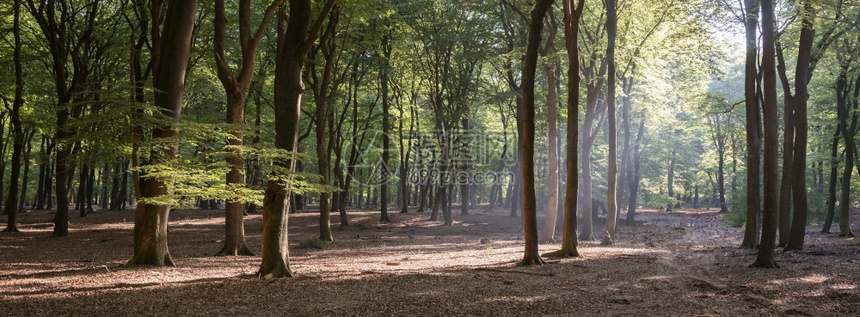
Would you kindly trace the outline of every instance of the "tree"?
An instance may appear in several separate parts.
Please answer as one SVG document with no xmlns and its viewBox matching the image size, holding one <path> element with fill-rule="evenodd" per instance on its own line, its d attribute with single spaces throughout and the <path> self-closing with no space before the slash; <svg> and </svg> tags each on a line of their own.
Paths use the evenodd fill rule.
<svg viewBox="0 0 860 317">
<path fill-rule="evenodd" d="M 101 0 L 89 0 L 82 3 L 59 0 L 41 1 L 37 4 L 32 0 L 27 0 L 27 8 L 36 21 L 42 34 L 45 38 L 51 57 L 49 64 L 51 69 L 56 96 L 56 106 L 54 110 L 56 117 L 56 125 L 55 136 L 57 144 L 55 175 L 57 202 L 57 211 L 54 221 L 53 235 L 59 237 L 68 236 L 69 195 L 71 188 L 75 167 L 73 155 L 74 143 L 69 141 L 76 134 L 70 127 L 70 121 L 80 116 L 83 111 L 83 92 L 95 66 L 89 62 L 95 59 L 93 54 L 102 54 L 102 50 L 85 50 L 106 44 L 98 44 L 93 36 L 102 6 Z"/>
<path fill-rule="evenodd" d="M 617 161 L 617 145 L 616 100 L 616 70 L 615 51 L 617 32 L 617 0 L 606 0 L 606 4 L 607 16 L 606 27 L 608 42 L 606 56 L 608 66 L 607 73 L 608 80 L 606 101 L 607 105 L 608 121 L 608 154 L 607 217 L 605 225 L 605 234 L 602 244 L 606 245 L 610 245 L 614 243 L 616 222 L 618 210 L 616 197 L 617 191 L 617 176 L 618 172 Z"/>
<path fill-rule="evenodd" d="M 578 40 L 578 30 L 579 22 L 584 6 L 584 0 L 578 0 L 575 7 L 572 0 L 563 0 L 565 42 L 569 63 L 567 73 L 569 80 L 567 87 L 568 96 L 567 105 L 568 114 L 567 125 L 567 138 L 566 142 L 567 148 L 566 167 L 567 171 L 566 180 L 567 186 L 565 192 L 563 230 L 561 245 L 561 249 L 544 255 L 550 257 L 570 256 L 575 257 L 579 256 L 576 231 L 577 227 L 576 211 L 578 195 L 578 157 L 577 144 L 579 140 L 578 127 L 580 67 Z"/>
<path fill-rule="evenodd" d="M 171 139 L 179 133 L 178 128 L 173 125 L 180 120 L 185 82 L 185 75 L 190 55 L 190 45 L 196 16 L 197 0 L 180 1 L 169 0 L 161 36 L 161 56 L 170 58 L 161 58 L 155 66 L 153 84 L 156 90 L 154 102 L 156 107 L 172 121 L 158 125 L 152 131 L 153 137 L 160 139 L 150 152 L 150 164 L 167 164 L 177 155 L 177 145 Z M 149 175 L 143 182 L 141 189 L 142 199 L 137 205 L 134 230 L 134 255 L 127 265 L 138 265 L 145 264 L 161 266 L 165 265 L 174 266 L 174 262 L 168 251 L 167 228 L 170 204 L 161 202 L 161 198 L 169 194 L 171 180 Z"/>
<path fill-rule="evenodd" d="M 858 130 L 858 105 L 860 97 L 860 73 L 852 80 L 847 79 L 852 60 L 856 53 L 858 45 L 847 46 L 845 54 L 839 54 L 839 73 L 835 84 L 837 104 L 838 134 L 843 135 L 844 149 L 844 163 L 840 189 L 841 193 L 839 201 L 839 237 L 855 237 L 850 227 L 851 185 L 851 177 L 856 161 L 856 149 L 855 136 Z M 849 109 L 852 110 L 851 118 L 849 124 Z M 833 145 L 837 144 L 835 139 Z M 853 97 L 851 94 L 853 89 Z"/>
<path fill-rule="evenodd" d="M 19 176 L 21 165 L 21 153 L 23 149 L 23 141 L 24 137 L 21 125 L 21 108 L 24 104 L 23 95 L 23 71 L 21 59 L 21 49 L 22 51 L 21 37 L 20 14 L 21 0 L 15 0 L 13 6 L 14 15 L 13 19 L 14 51 L 15 93 L 12 108 L 10 114 L 14 139 L 10 180 L 10 187 L 4 208 L 4 213 L 8 214 L 7 227 L 2 231 L 7 232 L 18 232 L 16 217 L 18 205 L 17 202 Z M 8 102 L 6 106 L 8 110 Z"/>
<path fill-rule="evenodd" d="M 332 111 L 333 103 L 340 78 L 335 73 L 339 56 L 336 50 L 336 40 L 335 36 L 339 19 L 339 9 L 336 5 L 330 14 L 327 24 L 320 37 L 320 43 L 311 51 L 310 55 L 316 56 L 318 52 L 322 52 L 322 59 L 318 61 L 313 60 L 310 62 L 309 81 L 314 94 L 314 100 L 316 107 L 315 121 L 317 164 L 320 177 L 320 184 L 326 186 L 330 184 L 330 153 L 334 136 L 331 134 L 327 144 L 325 136 L 327 127 L 331 133 L 336 128 L 333 123 L 334 117 Z M 332 207 L 331 194 L 327 191 L 322 191 L 320 195 L 319 207 L 320 211 L 319 225 L 320 229 L 320 239 L 324 241 L 333 241 L 330 222 L 330 214 Z M 322 62 L 322 67 L 318 67 L 317 63 Z M 318 75 L 318 68 L 322 69 Z"/>
<path fill-rule="evenodd" d="M 803 248 L 808 214 L 808 201 L 806 183 L 808 135 L 809 134 L 808 105 L 809 94 L 808 87 L 818 63 L 829 46 L 848 31 L 860 24 L 860 15 L 853 17 L 846 23 L 842 10 L 846 9 L 844 1 L 839 1 L 833 11 L 834 17 L 830 19 L 832 23 L 823 28 L 819 41 L 815 42 L 817 12 L 812 1 L 802 1 L 797 8 L 800 17 L 801 29 L 798 41 L 794 83 L 795 92 L 792 96 L 788 79 L 785 73 L 786 68 L 781 45 L 777 45 L 777 57 L 780 65 L 778 69 L 786 101 L 791 106 L 786 108 L 786 112 L 793 112 L 793 116 L 785 119 L 792 121 L 786 125 L 793 123 L 794 131 L 794 147 L 786 146 L 786 150 L 793 150 L 793 153 L 783 153 L 784 156 L 792 155 L 790 168 L 791 205 L 793 209 L 791 217 L 790 232 L 785 246 L 785 250 L 799 250 Z M 786 226 L 788 210 L 786 206 L 782 221 L 782 227 Z M 784 195 L 781 204 L 788 205 L 788 197 Z M 846 12 L 853 12 L 849 8 Z"/>
<path fill-rule="evenodd" d="M 726 157 L 728 132 L 726 131 L 729 124 L 729 113 L 732 109 L 727 107 L 725 99 L 719 96 L 710 96 L 708 101 L 712 103 L 713 111 L 705 117 L 710 126 L 709 132 L 712 143 L 716 151 L 717 157 L 717 183 L 719 204 L 721 213 L 728 213 L 728 208 L 726 202 L 725 175 L 725 161 Z"/>
<path fill-rule="evenodd" d="M 546 241 L 553 241 L 554 237 L 558 210 L 559 178 L 558 138 L 557 125 L 558 110 L 557 109 L 557 79 L 555 75 L 556 69 L 556 60 L 552 59 L 544 62 L 543 69 L 547 79 L 547 108 L 548 142 L 549 178 L 547 204 L 547 214 L 541 240 Z M 541 52 L 541 56 L 545 57 L 554 52 L 554 40 L 557 30 L 557 23 L 551 10 L 549 14 L 550 19 L 546 22 L 549 29 L 549 34 L 545 45 Z"/>
<path fill-rule="evenodd" d="M 251 7 L 250 0 L 240 0 L 238 16 L 239 24 L 239 39 L 241 50 L 241 58 L 238 73 L 234 73 L 228 64 L 225 52 L 225 37 L 227 20 L 224 0 L 215 0 L 215 21 L 214 52 L 217 68 L 217 74 L 227 96 L 227 114 L 226 123 L 234 126 L 231 135 L 227 142 L 229 146 L 227 159 L 230 169 L 226 176 L 227 186 L 245 186 L 245 163 L 242 157 L 243 129 L 246 97 L 253 81 L 258 46 L 263 37 L 274 12 L 281 4 L 283 0 L 275 0 L 268 6 L 256 31 L 252 33 L 251 26 Z M 243 217 L 244 211 L 244 202 L 240 196 L 228 200 L 225 206 L 225 238 L 224 247 L 216 254 L 223 255 L 254 255 L 245 242 Z"/>
<path fill-rule="evenodd" d="M 762 225 L 761 242 L 756 260 L 751 266 L 763 268 L 775 268 L 779 266 L 774 262 L 774 249 L 776 240 L 778 197 L 778 119 L 776 87 L 775 53 L 774 40 L 774 8 L 772 0 L 761 0 L 762 24 L 762 59 L 763 87 L 764 137 L 764 147 L 763 170 L 764 181 L 763 192 L 763 203 L 764 207 Z"/>
<path fill-rule="evenodd" d="M 540 265 L 545 264 L 538 253 L 538 239 L 536 217 L 535 180 L 534 161 L 535 118 L 534 93 L 537 58 L 545 16 L 547 11 L 552 7 L 553 0 L 538 0 L 531 13 L 528 41 L 523 67 L 523 131 L 522 152 L 523 198 L 522 207 L 525 249 L 523 258 L 519 263 L 523 265 Z"/>
<path fill-rule="evenodd" d="M 793 160 L 790 168 L 791 176 L 791 201 L 793 208 L 791 231 L 785 246 L 785 250 L 799 250 L 803 248 L 806 227 L 808 207 L 806 180 L 806 162 L 808 135 L 807 103 L 808 97 L 808 82 L 812 74 L 810 69 L 811 53 L 815 33 L 814 22 L 815 13 L 812 9 L 811 1 L 803 1 L 803 11 L 801 20 L 802 28 L 799 40 L 795 84 L 795 95 L 792 99 L 792 108 L 785 111 L 793 111 L 794 133 L 795 133 L 793 153 L 784 153 L 784 155 L 793 155 Z"/>
<path fill-rule="evenodd" d="M 295 152 L 297 148 L 301 99 L 304 91 L 304 85 L 302 81 L 302 73 L 306 58 L 321 28 L 326 17 L 334 5 L 334 0 L 327 0 L 318 18 L 311 29 L 311 16 L 312 12 L 310 0 L 289 0 L 289 12 L 283 7 L 279 11 L 278 38 L 278 51 L 276 63 L 274 92 L 275 124 L 275 148 L 287 152 Z M 288 262 L 287 233 L 288 215 L 290 208 L 290 188 L 288 183 L 291 172 L 295 170 L 295 160 L 283 155 L 276 158 L 265 191 L 263 203 L 263 217 L 262 258 L 259 273 L 262 278 L 292 277 Z"/>
<path fill-rule="evenodd" d="M 592 161 L 595 141 L 606 116 L 606 104 L 598 101 L 606 79 L 607 65 L 606 60 L 599 47 L 602 41 L 602 31 L 606 23 L 601 11 L 601 16 L 591 16 L 595 21 L 593 26 L 583 23 L 582 29 L 585 39 L 583 47 L 590 50 L 581 52 L 582 61 L 580 63 L 581 70 L 586 86 L 586 107 L 582 127 L 581 163 L 582 175 L 580 191 L 581 195 L 582 226 L 579 236 L 580 240 L 590 241 L 594 240 L 592 211 L 593 205 L 593 178 Z"/>
<path fill-rule="evenodd" d="M 757 219 L 761 205 L 759 188 L 761 184 L 760 176 L 761 158 L 760 150 L 762 141 L 761 122 L 761 114 L 756 84 L 758 76 L 757 63 L 757 38 L 756 31 L 758 27 L 758 14 L 760 6 L 760 0 L 744 0 L 744 20 L 746 40 L 745 70 L 744 83 L 745 109 L 746 118 L 745 122 L 747 153 L 746 206 L 746 224 L 741 248 L 753 249 L 758 247 L 758 226 Z"/>
</svg>

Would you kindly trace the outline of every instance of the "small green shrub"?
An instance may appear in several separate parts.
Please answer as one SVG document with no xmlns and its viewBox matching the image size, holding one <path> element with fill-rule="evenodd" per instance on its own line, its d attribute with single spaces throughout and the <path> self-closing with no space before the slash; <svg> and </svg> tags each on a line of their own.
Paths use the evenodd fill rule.
<svg viewBox="0 0 860 317">
<path fill-rule="evenodd" d="M 653 193 L 649 193 L 645 195 L 647 200 L 646 203 L 646 207 L 650 208 L 655 209 L 665 208 L 669 203 L 674 205 L 681 202 L 677 199 L 664 194 Z"/>
<path fill-rule="evenodd" d="M 731 194 L 730 205 L 731 207 L 729 211 L 722 219 L 723 222 L 729 225 L 737 227 L 744 227 L 746 220 L 746 192 L 745 188 L 740 188 L 740 187 L 733 190 Z"/>
<path fill-rule="evenodd" d="M 298 246 L 303 249 L 313 248 L 316 249 L 323 249 L 328 246 L 329 242 L 322 240 L 318 238 L 307 238 L 300 241 L 299 240 Z"/>
</svg>

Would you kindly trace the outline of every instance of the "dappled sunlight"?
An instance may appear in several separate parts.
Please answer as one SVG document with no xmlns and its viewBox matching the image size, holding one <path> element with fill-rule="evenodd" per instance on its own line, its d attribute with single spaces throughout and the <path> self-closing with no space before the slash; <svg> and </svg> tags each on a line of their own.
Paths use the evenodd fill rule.
<svg viewBox="0 0 860 317">
<path fill-rule="evenodd" d="M 488 297 L 482 301 L 490 303 L 505 302 L 533 302 L 542 301 L 551 298 L 548 296 L 500 296 L 496 297 Z"/>
<path fill-rule="evenodd" d="M 268 282 L 257 279 L 261 256 L 212 256 L 223 243 L 223 211 L 178 211 L 171 214 L 170 250 L 178 267 L 121 267 L 131 257 L 131 226 L 121 220 L 133 216 L 132 212 L 92 215 L 67 239 L 48 238 L 48 233 L 29 233 L 19 237 L 3 236 L 5 249 L 0 254 L 0 296 L 8 301 L 60 301 L 75 298 L 106 298 L 124 304 L 131 294 L 156 298 L 165 294 L 179 298 L 206 298 L 227 292 L 241 294 L 267 292 L 312 292 L 340 294 L 330 301 L 299 306 L 316 311 L 342 306 L 365 307 L 386 298 L 398 298 L 403 303 L 432 297 L 437 302 L 462 303 L 449 308 L 478 311 L 487 305 L 511 307 L 546 305 L 569 307 L 571 301 L 556 292 L 597 297 L 599 302 L 609 305 L 645 305 L 650 302 L 641 294 L 658 294 L 693 311 L 705 311 L 709 305 L 724 305 L 741 300 L 757 307 L 848 296 L 857 290 L 857 279 L 816 272 L 792 271 L 793 262 L 807 261 L 817 253 L 779 253 L 789 269 L 763 271 L 747 268 L 756 252 L 734 248 L 729 241 L 716 242 L 714 237 L 736 229 L 711 225 L 711 216 L 642 212 L 643 225 L 619 227 L 619 238 L 614 246 L 601 246 L 598 241 L 580 241 L 580 258 L 547 259 L 548 265 L 536 267 L 517 266 L 524 253 L 519 221 L 501 213 L 456 217 L 455 226 L 447 227 L 426 220 L 429 214 L 392 214 L 399 222 L 378 223 L 376 211 L 351 212 L 351 226 L 332 228 L 336 240 L 322 249 L 301 249 L 296 241 L 318 235 L 316 213 L 291 214 L 290 222 L 290 266 L 296 278 Z M 260 252 L 260 214 L 246 217 L 246 237 L 253 252 Z M 540 253 L 554 251 L 561 246 L 557 243 L 539 244 Z M 792 295 L 793 299 L 759 294 L 776 291 Z M 30 219 L 49 219 L 50 213 L 33 213 Z M 679 222 L 685 225 L 685 230 L 676 229 Z M 261 307 L 243 303 L 240 307 Z M 821 253 L 831 257 L 840 253 Z"/>
<path fill-rule="evenodd" d="M 857 290 L 858 286 L 854 284 L 838 283 L 830 286 L 828 286 L 832 289 L 837 290 Z"/>
</svg>

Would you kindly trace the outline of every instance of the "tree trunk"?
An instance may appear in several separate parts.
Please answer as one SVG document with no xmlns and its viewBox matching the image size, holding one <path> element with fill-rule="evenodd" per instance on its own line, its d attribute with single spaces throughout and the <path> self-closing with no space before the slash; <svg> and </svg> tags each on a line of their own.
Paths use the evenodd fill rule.
<svg viewBox="0 0 860 317">
<path fill-rule="evenodd" d="M 41 138 L 40 150 L 38 158 L 39 169 L 36 198 L 35 205 L 35 210 L 45 210 L 45 202 L 44 197 L 47 190 L 45 187 L 45 177 L 47 170 L 47 165 L 46 160 L 50 161 L 49 154 L 46 154 L 46 146 L 47 136 L 43 134 Z"/>
<path fill-rule="evenodd" d="M 627 215 L 625 220 L 625 224 L 630 226 L 635 225 L 635 211 L 637 206 L 640 178 L 641 174 L 640 173 L 641 151 L 640 147 L 642 138 L 644 134 L 645 119 L 640 122 L 640 123 L 633 151 L 633 161 L 632 159 L 633 170 L 628 173 L 628 182 L 629 190 L 628 188 L 629 195 Z"/>
<path fill-rule="evenodd" d="M 676 150 L 673 148 L 671 155 L 669 159 L 668 167 L 667 180 L 667 194 L 670 199 L 674 197 L 674 168 L 675 162 L 674 158 L 676 154 Z M 674 204 L 673 202 L 666 203 L 666 212 L 672 212 Z"/>
<path fill-rule="evenodd" d="M 775 52 L 774 43 L 774 8 L 772 0 L 761 0 L 762 22 L 762 61 L 764 110 L 764 155 L 763 162 L 764 188 L 763 203 L 764 207 L 762 225 L 761 242 L 756 260 L 751 267 L 774 268 L 778 267 L 774 260 L 774 253 L 778 216 L 778 194 L 779 190 L 778 175 L 778 153 L 779 147 L 778 124 L 778 114 L 776 94 Z"/>
<path fill-rule="evenodd" d="M 24 103 L 23 96 L 23 74 L 21 56 L 21 51 L 22 47 L 21 40 L 20 14 L 21 0 L 15 0 L 13 6 L 14 13 L 13 22 L 14 44 L 14 50 L 13 54 L 15 74 L 15 95 L 10 116 L 12 123 L 14 141 L 12 159 L 12 169 L 10 177 L 10 189 L 4 206 L 4 212 L 8 214 L 7 226 L 2 232 L 18 232 L 16 219 L 17 209 L 16 201 L 18 193 L 18 182 L 21 164 L 21 155 L 24 139 L 20 114 L 20 110 Z M 6 106 L 8 110 L 8 104 Z"/>
<path fill-rule="evenodd" d="M 389 87 L 388 64 L 391 51 L 391 45 L 387 42 L 390 40 L 389 36 L 382 37 L 383 54 L 385 54 L 383 69 L 380 72 L 380 84 L 382 103 L 382 126 L 383 132 L 382 137 L 383 149 L 380 176 L 381 209 L 380 222 L 391 222 L 388 213 L 388 192 L 387 183 L 389 180 L 389 172 L 388 163 L 390 159 L 390 139 L 388 134 L 390 130 L 389 112 L 390 108 L 389 91 Z"/>
<path fill-rule="evenodd" d="M 802 26 L 798 48 L 797 66 L 795 76 L 795 87 L 796 93 L 793 101 L 795 130 L 794 158 L 791 177 L 792 181 L 792 190 L 791 194 L 793 209 L 789 239 L 784 250 L 800 250 L 804 247 L 805 233 L 807 222 L 808 204 L 806 183 L 808 127 L 807 102 L 809 96 L 807 86 L 811 77 L 810 64 L 810 56 L 815 33 L 814 26 L 814 18 L 815 14 L 809 1 L 804 1 L 801 20 Z"/>
<path fill-rule="evenodd" d="M 617 161 L 617 134 L 616 111 L 616 77 L 615 44 L 617 33 L 617 0 L 606 0 L 607 14 L 606 28 L 608 40 L 606 57 L 608 66 L 607 75 L 607 97 L 606 97 L 608 121 L 608 152 L 607 199 L 607 217 L 605 225 L 605 235 L 601 244 L 606 245 L 610 245 L 614 243 L 615 237 L 616 220 L 618 211 L 616 193 L 617 195 L 617 176 L 618 172 Z"/>
<path fill-rule="evenodd" d="M 275 129 L 275 148 L 295 152 L 297 148 L 300 108 L 304 87 L 302 80 L 302 70 L 308 52 L 323 21 L 334 4 L 334 0 L 328 0 L 322 10 L 313 30 L 309 30 L 312 10 L 310 0 L 289 0 L 289 13 L 282 8 L 279 15 L 278 49 L 274 89 Z M 263 204 L 262 258 L 259 273 L 262 278 L 292 277 L 292 273 L 289 267 L 287 232 L 290 193 L 286 184 L 287 174 L 295 169 L 295 161 L 280 157 L 275 160 L 275 167 L 272 171 L 265 193 Z M 282 27 L 286 21 L 286 30 Z"/>
<path fill-rule="evenodd" d="M 161 42 L 163 46 L 160 55 L 172 57 L 160 59 L 154 75 L 155 105 L 176 122 L 180 120 L 186 70 L 189 58 L 192 33 L 195 21 L 197 4 L 196 0 L 179 1 L 171 0 L 168 4 L 168 10 L 165 18 Z M 161 266 L 174 264 L 168 249 L 167 232 L 167 222 L 171 205 L 163 205 L 142 201 L 137 204 L 134 231 L 134 255 L 127 265 L 136 265 L 145 264 Z M 169 194 L 167 184 L 170 180 L 151 178 L 144 179 L 141 193 L 143 198 L 152 198 Z M 177 151 L 177 144 L 164 144 L 152 148 L 151 164 L 162 164 L 173 158 Z M 152 133 L 154 138 L 171 138 L 178 134 L 178 130 L 171 125 L 155 127 Z M 57 201 L 62 206 L 64 201 Z"/>
<path fill-rule="evenodd" d="M 88 212 L 85 207 L 86 192 L 87 184 L 89 180 L 88 173 L 88 165 L 83 163 L 79 171 L 78 180 L 78 189 L 76 194 L 75 209 L 80 211 L 80 217 L 86 217 Z"/>
<path fill-rule="evenodd" d="M 531 14 L 527 47 L 523 65 L 523 89 L 522 142 L 522 205 L 524 240 L 525 245 L 523 258 L 519 263 L 523 265 L 545 265 L 538 252 L 538 237 L 536 215 L 536 210 L 534 156 L 535 130 L 535 95 L 534 97 L 536 67 L 539 47 L 541 40 L 541 33 L 546 13 L 552 6 L 553 0 L 537 0 Z"/>
<path fill-rule="evenodd" d="M 579 139 L 578 125 L 579 105 L 580 64 L 578 41 L 578 27 L 584 4 L 584 0 L 578 0 L 575 8 L 571 0 L 563 0 L 565 42 L 569 63 L 567 73 L 569 80 L 567 87 L 567 109 L 568 113 L 566 145 L 567 149 L 566 160 L 566 180 L 567 186 L 565 190 L 563 230 L 560 250 L 549 253 L 544 256 L 570 256 L 575 257 L 579 256 L 576 231 L 577 227 L 576 213 L 578 196 L 578 154 L 577 147 Z"/>
<path fill-rule="evenodd" d="M 547 77 L 547 100 L 548 148 L 548 153 L 549 167 L 548 173 L 549 179 L 548 188 L 546 217 L 543 229 L 541 233 L 541 241 L 554 241 L 556 223 L 558 216 L 559 174 L 558 140 L 557 123 L 558 119 L 557 100 L 557 86 L 556 69 L 558 64 L 552 59 L 543 64 L 543 70 Z M 547 24 L 549 31 L 546 43 L 541 53 L 544 58 L 554 53 L 554 42 L 557 29 L 557 24 L 552 14 Z"/>
<path fill-rule="evenodd" d="M 29 168 L 29 163 L 32 150 L 32 139 L 36 131 L 32 129 L 25 137 L 25 141 L 27 149 L 24 154 L 22 163 L 24 170 L 22 174 L 21 185 L 21 190 L 18 208 L 18 212 L 22 213 L 26 212 L 25 205 L 28 188 Z"/>
<path fill-rule="evenodd" d="M 455 177 L 455 178 L 459 184 L 460 190 L 460 215 L 468 215 L 469 213 L 470 192 L 469 187 L 469 181 L 460 182 L 459 177 Z M 465 158 L 459 158 L 465 161 L 460 163 L 460 167 L 457 173 L 464 172 L 468 173 L 470 171 L 472 162 L 465 160 Z M 461 139 L 469 130 L 468 119 L 463 118 L 461 121 L 463 131 L 460 135 Z M 460 146 L 464 146 L 468 147 L 468 144 L 462 144 L 462 139 Z M 461 149 L 467 152 L 472 151 L 469 149 Z"/>
<path fill-rule="evenodd" d="M 253 77 L 256 61 L 257 48 L 264 31 L 268 27 L 268 23 L 276 8 L 277 1 L 269 6 L 256 33 L 251 32 L 251 15 L 250 0 L 239 1 L 239 36 L 241 48 L 241 65 L 238 74 L 234 74 L 227 64 L 224 45 L 225 31 L 227 23 L 224 0 L 215 0 L 215 32 L 213 44 L 218 77 L 221 82 L 227 97 L 227 110 L 226 123 L 233 126 L 232 135 L 227 142 L 230 147 L 226 160 L 230 168 L 226 176 L 226 183 L 228 187 L 233 186 L 237 187 L 245 185 L 245 162 L 242 155 L 243 131 L 241 127 L 245 122 L 244 116 L 246 99 Z M 228 199 L 225 204 L 225 242 L 223 248 L 216 254 L 221 255 L 253 255 L 246 243 L 244 232 L 244 203 L 238 199 Z"/>
<path fill-rule="evenodd" d="M 745 122 L 747 153 L 747 171 L 746 194 L 746 223 L 741 248 L 753 249 L 759 247 L 757 218 L 759 213 L 761 204 L 759 187 L 761 187 L 760 171 L 761 167 L 761 156 L 760 152 L 762 139 L 760 107 L 758 102 L 756 85 L 757 79 L 757 37 L 759 0 L 744 0 L 744 4 L 746 16 L 745 24 L 746 44 L 745 71 L 744 83 L 746 120 Z"/>
<path fill-rule="evenodd" d="M 840 60 L 840 72 L 837 78 L 836 85 L 836 89 L 838 126 L 839 130 L 837 134 L 841 134 L 845 145 L 844 149 L 843 170 L 840 187 L 841 193 L 839 201 L 839 237 L 855 237 L 850 227 L 851 187 L 851 177 L 854 167 L 856 151 L 856 144 L 854 138 L 858 128 L 858 111 L 855 107 L 850 124 L 849 121 L 849 110 L 851 107 L 850 93 L 852 89 L 847 77 L 850 66 L 850 57 L 845 60 Z M 860 80 L 860 74 L 855 81 L 856 89 L 860 89 L 860 84 L 856 80 Z M 858 92 L 855 91 L 854 99 L 853 103 L 856 103 Z M 833 156 L 835 156 L 835 144 L 838 142 L 834 142 L 834 147 Z"/>
<path fill-rule="evenodd" d="M 828 185 L 828 189 L 827 212 L 825 221 L 822 229 L 822 233 L 829 233 L 834 217 L 835 209 L 837 174 L 837 169 L 839 161 L 837 154 L 838 154 L 838 147 L 839 141 L 840 129 L 838 126 L 834 134 L 831 149 L 830 172 L 830 180 Z"/>
</svg>

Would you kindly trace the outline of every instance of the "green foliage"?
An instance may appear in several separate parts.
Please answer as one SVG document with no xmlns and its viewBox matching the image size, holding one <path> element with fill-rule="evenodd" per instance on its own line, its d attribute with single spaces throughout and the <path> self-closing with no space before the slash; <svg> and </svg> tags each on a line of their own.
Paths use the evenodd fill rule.
<svg viewBox="0 0 860 317">
<path fill-rule="evenodd" d="M 311 238 L 307 238 L 302 240 L 298 242 L 298 246 L 303 249 L 311 249 L 309 248 L 318 249 L 323 249 L 327 247 L 330 243 L 330 242 L 322 240 L 318 238 L 313 237 Z"/>
<path fill-rule="evenodd" d="M 666 205 L 671 204 L 676 204 L 680 202 L 679 200 L 673 197 L 670 197 L 667 195 L 659 193 L 650 193 L 650 192 L 646 194 L 646 207 L 650 208 L 657 209 L 665 208 Z"/>
<path fill-rule="evenodd" d="M 731 191 L 729 202 L 732 207 L 730 208 L 728 213 L 721 219 L 725 223 L 737 227 L 744 227 L 746 220 L 746 187 L 738 187 Z"/>
<path fill-rule="evenodd" d="M 312 158 L 304 154 L 277 149 L 270 145 L 246 146 L 225 146 L 226 140 L 234 137 L 232 133 L 240 129 L 248 131 L 248 127 L 240 125 L 193 123 L 179 124 L 181 133 L 176 138 L 152 140 L 152 146 L 168 146 L 179 143 L 181 148 L 194 151 L 180 151 L 180 155 L 170 161 L 143 165 L 137 168 L 145 178 L 153 178 L 161 180 L 168 185 L 168 194 L 140 199 L 144 203 L 160 205 L 171 205 L 175 208 L 192 209 L 194 202 L 200 199 L 213 199 L 244 203 L 262 204 L 264 187 L 260 186 L 243 185 L 232 184 L 228 187 L 223 179 L 230 168 L 226 161 L 227 156 L 238 155 L 247 162 L 253 159 L 262 162 L 268 172 L 268 181 L 281 182 L 295 193 L 299 194 L 338 191 L 336 187 L 319 185 L 320 175 L 313 173 L 293 172 L 273 162 L 308 161 Z"/>
</svg>

